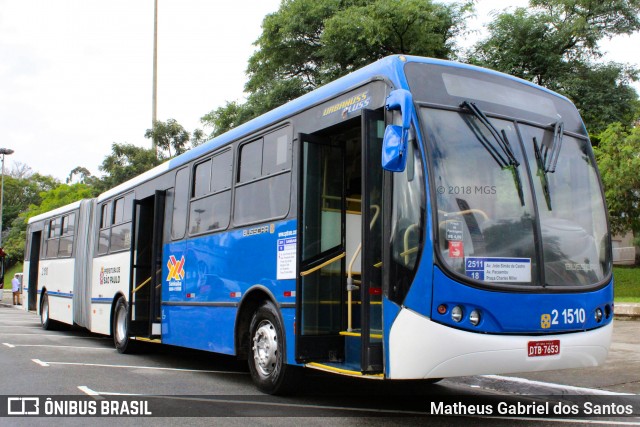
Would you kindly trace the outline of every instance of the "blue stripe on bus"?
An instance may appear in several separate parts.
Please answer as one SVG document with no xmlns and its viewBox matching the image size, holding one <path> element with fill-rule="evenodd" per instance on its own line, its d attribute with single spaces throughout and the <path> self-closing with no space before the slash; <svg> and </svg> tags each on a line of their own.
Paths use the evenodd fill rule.
<svg viewBox="0 0 640 427">
<path fill-rule="evenodd" d="M 55 292 L 47 291 L 47 295 L 52 297 L 67 298 L 73 298 L 73 294 L 71 293 Z"/>
<path fill-rule="evenodd" d="M 92 304 L 110 304 L 113 302 L 113 298 L 92 298 L 91 301 Z"/>
</svg>

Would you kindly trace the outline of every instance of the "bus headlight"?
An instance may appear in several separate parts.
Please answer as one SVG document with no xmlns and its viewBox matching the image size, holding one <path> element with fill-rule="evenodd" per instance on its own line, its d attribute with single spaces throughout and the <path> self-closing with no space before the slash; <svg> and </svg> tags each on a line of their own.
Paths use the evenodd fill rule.
<svg viewBox="0 0 640 427">
<path fill-rule="evenodd" d="M 603 315 L 603 313 L 601 309 L 599 308 L 597 308 L 595 312 L 595 319 L 598 323 L 601 322 Z"/>
<path fill-rule="evenodd" d="M 470 323 L 474 326 L 476 326 L 480 323 L 481 317 L 480 312 L 477 310 L 475 309 L 470 313 L 469 318 Z"/>
<path fill-rule="evenodd" d="M 462 320 L 463 316 L 463 311 L 461 307 L 460 306 L 456 306 L 452 309 L 451 314 L 451 319 L 457 323 L 458 323 Z"/>
</svg>

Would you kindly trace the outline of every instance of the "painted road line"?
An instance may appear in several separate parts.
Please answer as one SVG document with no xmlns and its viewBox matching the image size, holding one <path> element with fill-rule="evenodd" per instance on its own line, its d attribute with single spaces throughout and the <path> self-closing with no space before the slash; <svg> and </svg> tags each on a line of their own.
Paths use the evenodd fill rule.
<svg viewBox="0 0 640 427">
<path fill-rule="evenodd" d="M 0 336 L 25 336 L 44 337 L 48 337 L 78 339 L 84 339 L 107 340 L 111 340 L 111 338 L 107 337 L 80 336 L 72 336 L 64 335 L 48 334 L 26 333 L 6 333 L 0 332 Z"/>
<path fill-rule="evenodd" d="M 621 393 L 604 390 L 558 384 L 526 379 L 517 377 L 509 377 L 497 375 L 483 375 L 482 378 L 518 384 L 518 385 L 543 387 L 560 390 L 564 392 L 579 394 L 602 395 L 634 395 L 631 393 Z"/>
<path fill-rule="evenodd" d="M 76 346 L 53 345 L 41 344 L 16 344 L 2 343 L 5 345 L 12 348 L 17 347 L 42 347 L 51 348 L 74 349 L 82 349 L 95 350 L 112 351 L 115 349 L 111 348 L 98 347 Z"/>
<path fill-rule="evenodd" d="M 108 368 L 133 369 L 161 370 L 166 371 L 189 372 L 204 373 L 227 374 L 248 375 L 248 373 L 246 372 L 228 371 L 204 370 L 180 368 L 154 367 L 150 366 L 122 365 L 101 364 L 89 363 L 65 362 L 51 362 L 49 361 L 45 362 L 38 359 L 31 359 L 36 363 L 40 364 L 42 366 L 62 365 L 95 367 Z"/>
</svg>

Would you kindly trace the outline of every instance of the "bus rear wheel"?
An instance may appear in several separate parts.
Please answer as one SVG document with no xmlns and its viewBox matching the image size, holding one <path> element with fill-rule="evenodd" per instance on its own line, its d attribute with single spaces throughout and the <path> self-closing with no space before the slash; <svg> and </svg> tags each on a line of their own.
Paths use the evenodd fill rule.
<svg viewBox="0 0 640 427">
<path fill-rule="evenodd" d="M 114 344 L 118 352 L 124 354 L 129 354 L 135 352 L 136 344 L 129 336 L 129 314 L 128 316 L 129 306 L 124 297 L 120 297 L 116 304 L 114 312 L 112 329 L 113 331 Z"/>
<path fill-rule="evenodd" d="M 250 341 L 249 345 L 250 351 L 248 363 L 252 379 L 260 391 L 269 394 L 286 394 L 293 389 L 297 381 L 297 373 L 293 367 L 286 364 L 284 332 L 276 309 L 272 302 L 268 301 L 256 310 L 250 323 L 249 334 Z"/>
</svg>

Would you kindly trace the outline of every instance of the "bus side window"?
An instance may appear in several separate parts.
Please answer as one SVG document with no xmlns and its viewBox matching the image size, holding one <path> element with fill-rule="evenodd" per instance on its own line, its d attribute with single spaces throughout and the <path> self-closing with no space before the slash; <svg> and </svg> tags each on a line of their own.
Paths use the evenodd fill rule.
<svg viewBox="0 0 640 427">
<path fill-rule="evenodd" d="M 262 138 L 240 146 L 240 155 L 238 169 L 238 183 L 236 184 L 234 206 L 234 225 L 242 225 L 285 217 L 289 211 L 290 198 L 291 164 L 291 156 L 292 140 L 290 127 L 284 127 L 266 135 Z"/>
<path fill-rule="evenodd" d="M 111 202 L 106 202 L 101 206 L 100 221 L 100 226 L 98 242 L 98 254 L 101 255 L 106 254 L 108 251 L 110 237 L 111 215 Z"/>
<path fill-rule="evenodd" d="M 186 230 L 187 213 L 189 196 L 189 167 L 180 169 L 176 174 L 175 191 L 173 206 L 171 233 L 172 240 L 178 240 L 184 237 Z"/>
<path fill-rule="evenodd" d="M 75 212 L 63 217 L 62 218 L 62 235 L 60 238 L 58 257 L 69 257 L 72 255 L 74 240 L 75 216 Z"/>
<path fill-rule="evenodd" d="M 216 155 L 206 161 L 196 165 L 194 176 L 194 192 L 190 207 L 189 224 L 189 234 L 197 234 L 224 229 L 228 227 L 230 216 L 230 208 L 232 153 L 229 149 Z"/>
<path fill-rule="evenodd" d="M 407 157 L 407 166 L 403 172 L 393 174 L 393 189 L 391 251 L 390 285 L 389 298 L 397 303 L 401 304 L 407 293 L 415 275 L 420 252 L 422 245 L 422 235 L 424 220 L 424 213 L 422 207 L 424 191 L 421 154 L 416 146 L 415 137 L 409 141 Z"/>
<path fill-rule="evenodd" d="M 58 256 L 59 238 L 61 231 L 61 218 L 50 220 L 49 225 L 49 231 L 47 245 L 47 249 L 46 258 L 55 258 Z"/>
</svg>

